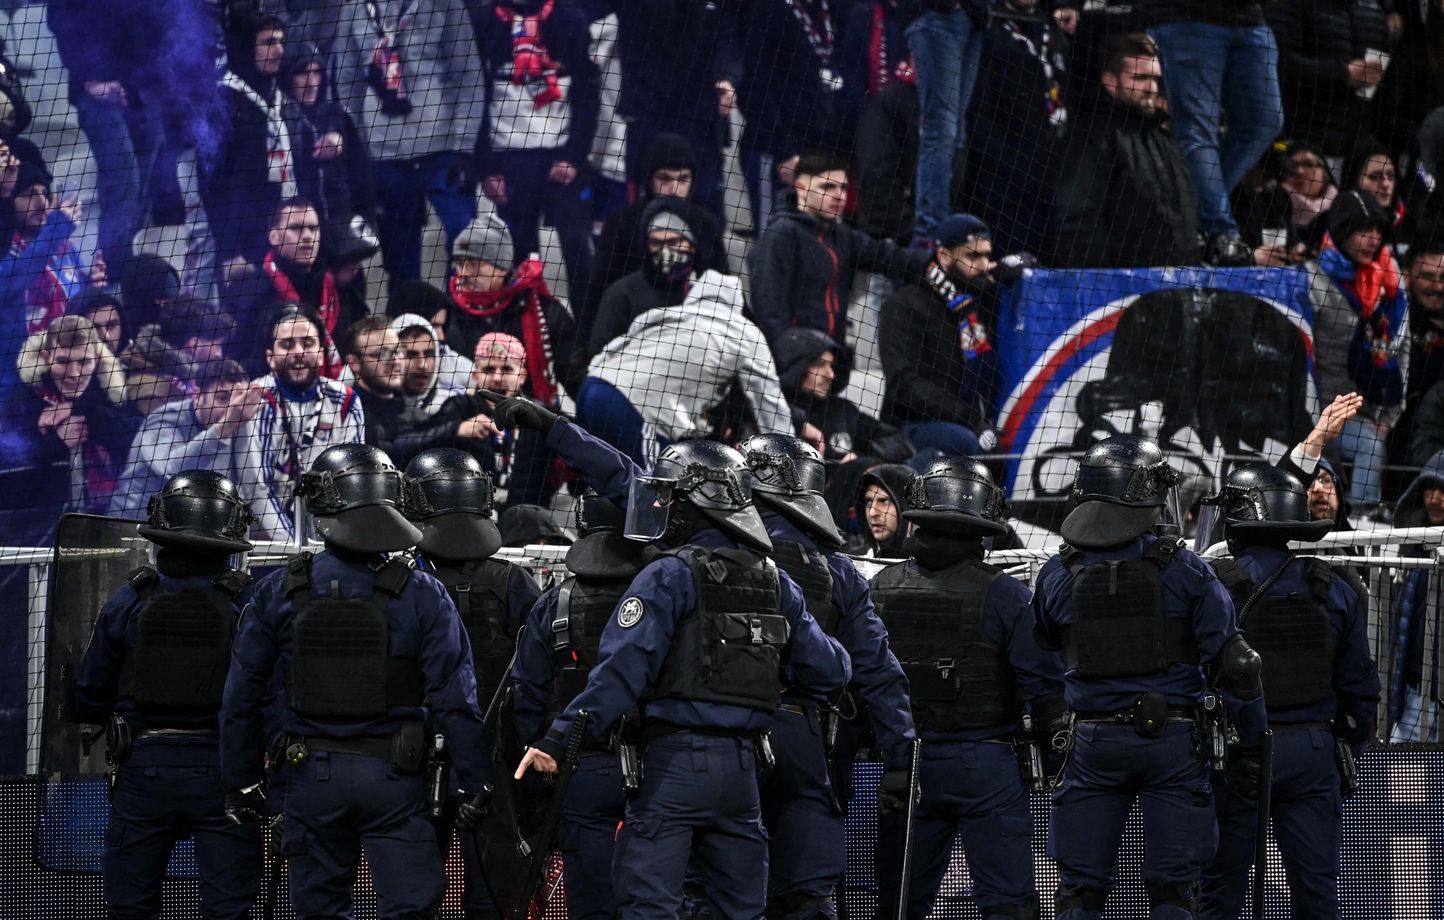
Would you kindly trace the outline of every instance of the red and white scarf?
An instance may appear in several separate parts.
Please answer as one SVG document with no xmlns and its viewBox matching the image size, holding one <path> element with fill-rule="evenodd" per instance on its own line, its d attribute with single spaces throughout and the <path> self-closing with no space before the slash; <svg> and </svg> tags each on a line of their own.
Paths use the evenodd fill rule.
<svg viewBox="0 0 1444 920">
<path fill-rule="evenodd" d="M 512 41 L 512 67 L 511 82 L 516 85 L 535 83 L 542 84 L 532 95 L 533 106 L 539 110 L 563 98 L 559 80 L 560 65 L 550 54 L 541 36 L 542 25 L 553 12 L 555 0 L 547 0 L 539 11 L 532 15 L 523 15 L 513 6 L 498 4 L 495 8 L 495 14 L 500 21 L 510 25 Z"/>
</svg>

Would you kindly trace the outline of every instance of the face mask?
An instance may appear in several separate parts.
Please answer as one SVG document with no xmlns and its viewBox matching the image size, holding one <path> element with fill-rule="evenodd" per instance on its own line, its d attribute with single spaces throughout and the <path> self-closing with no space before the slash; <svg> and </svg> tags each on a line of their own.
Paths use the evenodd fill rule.
<svg viewBox="0 0 1444 920">
<path fill-rule="evenodd" d="M 680 252 L 669 247 L 664 247 L 650 257 L 660 275 L 674 282 L 685 280 L 691 272 L 692 258 L 690 254 Z"/>
</svg>

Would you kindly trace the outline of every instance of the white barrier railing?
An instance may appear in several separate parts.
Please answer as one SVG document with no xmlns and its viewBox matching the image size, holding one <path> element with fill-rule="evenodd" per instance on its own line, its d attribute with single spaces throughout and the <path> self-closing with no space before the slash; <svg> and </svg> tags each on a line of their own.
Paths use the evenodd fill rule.
<svg viewBox="0 0 1444 920">
<path fill-rule="evenodd" d="M 1385 740 L 1435 741 L 1438 709 L 1443 701 L 1434 687 L 1437 663 L 1433 654 L 1444 600 L 1439 577 L 1428 578 L 1422 646 L 1422 677 L 1419 687 L 1419 719 L 1407 726 L 1390 726 L 1388 700 L 1400 641 L 1394 630 L 1393 589 L 1405 572 L 1417 570 L 1444 571 L 1444 526 L 1340 532 L 1313 543 L 1296 545 L 1302 554 L 1326 554 L 1331 563 L 1363 570 L 1369 593 L 1369 638 L 1385 694 L 1379 709 L 1379 728 Z M 24 566 L 28 568 L 26 582 L 29 629 L 27 716 L 27 772 L 37 771 L 45 674 L 45 643 L 50 564 L 56 551 L 49 547 L 0 547 L 0 566 Z M 565 576 L 565 546 L 537 545 L 499 550 L 496 555 L 529 569 L 546 588 Z M 1028 549 L 993 552 L 988 559 L 1031 585 L 1052 550 Z M 297 550 L 294 542 L 257 541 L 253 550 L 243 558 L 244 568 L 277 565 Z M 896 560 L 856 559 L 859 568 L 867 577 Z M 1428 554 L 1417 556 L 1400 555 L 1401 546 L 1423 547 Z M 1227 552 L 1225 544 L 1210 546 L 1203 555 L 1214 558 Z M 107 550 L 85 549 L 77 552 L 103 553 Z"/>
</svg>

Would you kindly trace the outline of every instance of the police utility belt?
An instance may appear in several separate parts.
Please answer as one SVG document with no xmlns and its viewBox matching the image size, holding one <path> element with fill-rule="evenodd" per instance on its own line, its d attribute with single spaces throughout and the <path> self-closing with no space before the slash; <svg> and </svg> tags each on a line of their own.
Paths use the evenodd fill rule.
<svg viewBox="0 0 1444 920">
<path fill-rule="evenodd" d="M 1147 738 L 1158 738 L 1163 736 L 1169 724 L 1184 723 L 1197 724 L 1200 720 L 1200 709 L 1194 706 L 1181 707 L 1169 705 L 1165 696 L 1155 691 L 1151 691 L 1142 695 L 1135 705 L 1119 710 L 1074 710 L 1073 717 L 1074 723 L 1093 723 L 1131 725 L 1140 736 Z"/>
<path fill-rule="evenodd" d="M 425 768 L 430 749 L 426 731 L 420 723 L 408 723 L 390 735 L 347 738 L 289 735 L 282 736 L 277 745 L 285 762 L 298 767 L 316 753 L 338 753 L 386 759 L 392 768 L 403 774 L 418 774 Z"/>
</svg>

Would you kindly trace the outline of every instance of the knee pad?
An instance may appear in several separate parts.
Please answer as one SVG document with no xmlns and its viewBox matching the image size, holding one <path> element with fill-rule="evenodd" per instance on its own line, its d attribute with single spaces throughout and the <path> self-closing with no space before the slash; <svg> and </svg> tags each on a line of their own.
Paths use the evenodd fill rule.
<svg viewBox="0 0 1444 920">
<path fill-rule="evenodd" d="M 1197 882 L 1176 883 L 1165 883 L 1147 882 L 1145 886 L 1151 907 L 1171 907 L 1183 912 L 1182 916 L 1193 918 L 1197 916 L 1198 904 L 1198 890 L 1199 886 Z"/>
<path fill-rule="evenodd" d="M 983 916 L 983 920 L 1039 920 L 1040 914 L 1040 907 L 1038 898 L 1035 894 L 1031 899 L 1013 904 L 991 907 Z"/>
<path fill-rule="evenodd" d="M 1082 886 L 1060 886 L 1055 896 L 1055 914 L 1060 915 L 1069 910 L 1080 909 L 1092 911 L 1103 911 L 1109 892 L 1105 889 Z"/>
</svg>

